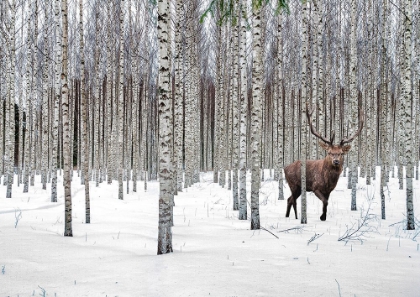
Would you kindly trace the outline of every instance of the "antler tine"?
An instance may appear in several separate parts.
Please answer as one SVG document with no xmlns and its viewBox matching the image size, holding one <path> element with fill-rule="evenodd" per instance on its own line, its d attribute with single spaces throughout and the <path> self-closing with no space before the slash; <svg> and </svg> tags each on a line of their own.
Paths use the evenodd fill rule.
<svg viewBox="0 0 420 297">
<path fill-rule="evenodd" d="M 341 146 L 347 143 L 349 143 L 354 140 L 354 138 L 358 136 L 363 128 L 364 124 L 364 120 L 365 116 L 363 110 L 361 110 L 361 112 L 359 122 L 359 128 L 355 134 L 351 137 L 346 139 L 342 139 L 340 143 Z"/>
<path fill-rule="evenodd" d="M 330 143 L 333 144 L 334 143 L 335 135 L 335 131 L 333 131 L 331 135 Z"/>
<path fill-rule="evenodd" d="M 310 112 L 309 110 L 309 105 L 307 102 L 306 107 L 306 112 L 308 121 L 311 131 L 312 134 L 319 138 L 324 142 L 330 145 L 332 145 L 332 141 L 327 140 L 327 139 L 319 134 L 315 129 L 312 124 L 311 117 L 312 114 L 314 110 L 314 106 L 313 109 L 312 107 Z"/>
</svg>

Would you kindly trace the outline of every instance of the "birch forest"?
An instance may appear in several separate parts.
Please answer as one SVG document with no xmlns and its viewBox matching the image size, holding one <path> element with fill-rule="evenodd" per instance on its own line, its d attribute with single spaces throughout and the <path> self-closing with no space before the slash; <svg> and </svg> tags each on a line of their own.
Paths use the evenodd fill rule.
<svg viewBox="0 0 420 297">
<path fill-rule="evenodd" d="M 6 198 L 12 198 L 12 191 L 28 192 L 29 187 L 51 188 L 51 203 L 57 202 L 57 187 L 65 188 L 65 236 L 73 236 L 71 178 L 80 175 L 85 191 L 86 223 L 96 220 L 90 216 L 90 201 L 96 198 L 95 187 L 118 182 L 118 198 L 123 200 L 126 193 L 147 191 L 148 181 L 159 180 L 158 255 L 172 252 L 172 210 L 176 205 L 176 195 L 199 181 L 200 172 L 214 171 L 214 182 L 232 191 L 232 210 L 237 210 L 238 220 L 250 220 L 251 229 L 260 229 L 259 192 L 261 182 L 270 178 L 279 182 L 279 200 L 285 200 L 283 189 L 287 186 L 282 168 L 297 160 L 322 159 L 326 155 L 309 129 L 306 114 L 306 105 L 316 108 L 312 118 L 314 127 L 326 138 L 342 139 L 354 134 L 363 114 L 364 128 L 345 158 L 344 175 L 352 192 L 348 207 L 356 211 L 358 177 L 365 177 L 368 185 L 380 167 L 381 191 L 386 191 L 388 177 L 398 176 L 401 189 L 406 190 L 407 230 L 414 229 L 413 180 L 419 180 L 420 131 L 420 2 L 412 0 L 276 0 L 73 0 L 1 0 L 0 5 L 0 169 L 2 186 L 7 188 Z M 305 192 L 303 190 L 301 222 L 305 224 Z M 386 203 L 382 192 L 382 219 L 386 218 Z M 247 193 L 246 176 L 251 177 L 251 191 Z M 57 182 L 57 175 L 63 175 L 63 184 Z M 35 177 L 41 175 L 41 184 L 35 183 Z"/>
</svg>

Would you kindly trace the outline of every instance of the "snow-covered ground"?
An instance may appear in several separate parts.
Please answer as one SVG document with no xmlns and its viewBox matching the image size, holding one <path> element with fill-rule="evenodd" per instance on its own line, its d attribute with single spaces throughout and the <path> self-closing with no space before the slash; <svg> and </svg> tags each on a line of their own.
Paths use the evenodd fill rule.
<svg viewBox="0 0 420 297">
<path fill-rule="evenodd" d="M 414 231 L 405 231 L 405 190 L 398 190 L 398 180 L 391 179 L 386 200 L 386 220 L 380 220 L 380 204 L 378 183 L 374 181 L 375 186 L 366 186 L 364 178 L 359 180 L 358 199 L 358 211 L 350 211 L 350 192 L 346 186 L 346 179 L 342 177 L 330 198 L 327 221 L 320 221 L 321 203 L 312 193 L 308 195 L 308 225 L 302 225 L 293 218 L 285 218 L 286 202 L 277 200 L 277 183 L 268 179 L 262 183 L 260 212 L 262 225 L 266 230 L 251 231 L 249 221 L 238 221 L 236 211 L 232 211 L 232 193 L 212 182 L 212 173 L 203 173 L 200 182 L 175 197 L 173 237 L 174 253 L 157 256 L 158 182 L 149 182 L 148 191 L 130 192 L 122 201 L 117 199 L 117 182 L 110 185 L 103 183 L 97 188 L 91 183 L 91 224 L 84 224 L 84 191 L 76 174 L 72 185 L 73 203 L 73 238 L 63 237 L 64 223 L 63 189 L 60 182 L 58 203 L 50 203 L 50 189 L 42 191 L 39 176 L 29 193 L 23 194 L 23 186 L 14 186 L 12 199 L 5 199 L 6 187 L 0 186 L 0 296 L 229 296 L 414 296 L 420 296 L 420 226 Z M 367 196 L 373 198 L 371 212 L 378 215 L 378 220 L 372 219 L 368 225 L 373 228 L 362 243 L 358 241 L 345 242 L 336 240 L 351 226 L 361 220 L 361 213 L 369 208 Z M 414 181 L 415 214 L 420 217 L 419 181 Z M 308 244 L 315 233 L 323 236 Z M 285 196 L 290 196 L 286 185 Z M 15 216 L 22 217 L 17 223 Z"/>
</svg>

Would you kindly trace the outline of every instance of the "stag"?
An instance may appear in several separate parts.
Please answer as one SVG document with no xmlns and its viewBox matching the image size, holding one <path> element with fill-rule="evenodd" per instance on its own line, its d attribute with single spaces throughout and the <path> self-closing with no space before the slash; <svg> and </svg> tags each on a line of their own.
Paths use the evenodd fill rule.
<svg viewBox="0 0 420 297">
<path fill-rule="evenodd" d="M 311 132 L 315 136 L 320 139 L 319 145 L 327 152 L 327 156 L 323 159 L 317 160 L 306 160 L 306 192 L 312 191 L 323 203 L 323 211 L 320 220 L 326 221 L 328 201 L 330 194 L 336 186 L 340 175 L 343 169 L 344 155 L 349 152 L 351 146 L 347 144 L 354 140 L 360 133 L 364 124 L 364 116 L 362 111 L 359 120 L 359 127 L 356 133 L 352 136 L 341 140 L 338 145 L 334 145 L 334 131 L 332 134 L 330 140 L 320 135 L 313 126 L 311 120 L 311 116 L 314 109 L 309 112 L 307 107 L 307 117 Z M 301 161 L 298 160 L 284 168 L 285 173 L 285 177 L 289 185 L 292 194 L 287 201 L 287 206 L 286 217 L 289 217 L 291 207 L 293 207 L 297 220 L 296 201 L 301 194 Z"/>
</svg>

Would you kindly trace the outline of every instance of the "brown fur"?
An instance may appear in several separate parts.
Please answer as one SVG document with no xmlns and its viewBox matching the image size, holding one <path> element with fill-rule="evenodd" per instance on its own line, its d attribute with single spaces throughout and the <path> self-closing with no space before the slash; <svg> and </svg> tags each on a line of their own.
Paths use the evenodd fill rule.
<svg viewBox="0 0 420 297">
<path fill-rule="evenodd" d="M 326 220 L 327 207 L 330 194 L 336 186 L 340 175 L 343 169 L 344 154 L 346 154 L 350 149 L 350 145 L 332 145 L 321 143 L 320 144 L 328 153 L 325 159 L 315 160 L 307 160 L 306 165 L 306 191 L 312 191 L 323 203 L 323 212 L 320 218 L 323 222 Z M 301 161 L 296 161 L 284 168 L 285 173 L 285 177 L 289 185 L 292 194 L 288 199 L 286 217 L 290 217 L 289 216 L 292 205 L 297 219 L 296 200 L 301 194 Z"/>
</svg>

